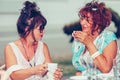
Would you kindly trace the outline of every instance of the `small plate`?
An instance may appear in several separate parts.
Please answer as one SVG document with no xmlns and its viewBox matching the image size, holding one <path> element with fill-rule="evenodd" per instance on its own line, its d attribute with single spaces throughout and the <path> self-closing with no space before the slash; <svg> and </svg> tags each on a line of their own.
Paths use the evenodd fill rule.
<svg viewBox="0 0 120 80">
<path fill-rule="evenodd" d="M 72 76 L 71 75 L 70 80 L 87 80 L 87 76 Z"/>
<path fill-rule="evenodd" d="M 107 73 L 101 73 L 103 74 L 99 74 L 96 76 L 101 77 L 113 77 L 115 75 Z"/>
<path fill-rule="evenodd" d="M 114 79 L 114 75 L 113 74 L 105 73 L 101 73 L 103 74 L 99 74 L 97 75 L 99 79 L 104 80 L 114 80 L 113 77 Z"/>
</svg>

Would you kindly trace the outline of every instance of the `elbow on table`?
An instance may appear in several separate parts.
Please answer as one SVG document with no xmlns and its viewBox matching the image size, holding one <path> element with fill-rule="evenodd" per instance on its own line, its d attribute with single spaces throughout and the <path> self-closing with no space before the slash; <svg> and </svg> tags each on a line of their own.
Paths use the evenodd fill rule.
<svg viewBox="0 0 120 80">
<path fill-rule="evenodd" d="M 105 68 L 101 69 L 101 72 L 104 73 L 109 73 L 110 72 L 112 68 L 110 67 L 103 67 Z"/>
<path fill-rule="evenodd" d="M 11 80 L 19 80 L 19 79 L 12 75 L 10 76 Z"/>
<path fill-rule="evenodd" d="M 10 76 L 11 80 L 25 80 L 20 78 L 19 77 L 17 74 L 13 72 Z"/>
</svg>

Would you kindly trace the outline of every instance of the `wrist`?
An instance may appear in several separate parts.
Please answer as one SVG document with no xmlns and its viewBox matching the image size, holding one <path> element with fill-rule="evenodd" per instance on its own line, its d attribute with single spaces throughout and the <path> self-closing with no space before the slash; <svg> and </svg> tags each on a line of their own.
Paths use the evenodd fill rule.
<svg viewBox="0 0 120 80">
<path fill-rule="evenodd" d="M 36 67 L 31 67 L 31 74 L 34 75 L 36 74 Z"/>
<path fill-rule="evenodd" d="M 93 42 L 90 42 L 86 44 L 86 47 L 89 49 L 93 48 L 94 46 Z"/>
<path fill-rule="evenodd" d="M 91 55 L 92 59 L 94 59 L 100 55 L 100 53 L 101 52 L 97 51 Z"/>
</svg>

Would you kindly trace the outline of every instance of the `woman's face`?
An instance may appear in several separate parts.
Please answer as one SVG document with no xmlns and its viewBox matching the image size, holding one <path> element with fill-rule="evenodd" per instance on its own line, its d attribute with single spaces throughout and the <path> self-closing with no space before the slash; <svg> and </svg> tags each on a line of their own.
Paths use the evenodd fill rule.
<svg viewBox="0 0 120 80">
<path fill-rule="evenodd" d="M 80 21 L 80 23 L 82 27 L 82 31 L 87 32 L 89 34 L 91 34 L 93 22 L 92 17 L 90 13 L 86 13 L 88 14 L 85 16 L 81 16 Z"/>
<path fill-rule="evenodd" d="M 44 29 L 42 30 L 39 28 L 43 25 L 41 24 L 40 24 L 36 25 L 36 27 L 34 29 L 34 34 L 36 41 L 42 40 L 43 35 L 44 33 Z"/>
</svg>

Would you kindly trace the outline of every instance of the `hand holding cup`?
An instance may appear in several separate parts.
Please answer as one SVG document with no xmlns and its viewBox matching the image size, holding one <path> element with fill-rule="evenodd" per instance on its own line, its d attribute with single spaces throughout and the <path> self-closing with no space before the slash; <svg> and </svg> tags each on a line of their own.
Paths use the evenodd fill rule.
<svg viewBox="0 0 120 80">
<path fill-rule="evenodd" d="M 57 63 L 48 63 L 48 79 L 50 80 L 54 80 L 54 74 L 57 69 Z"/>
</svg>

